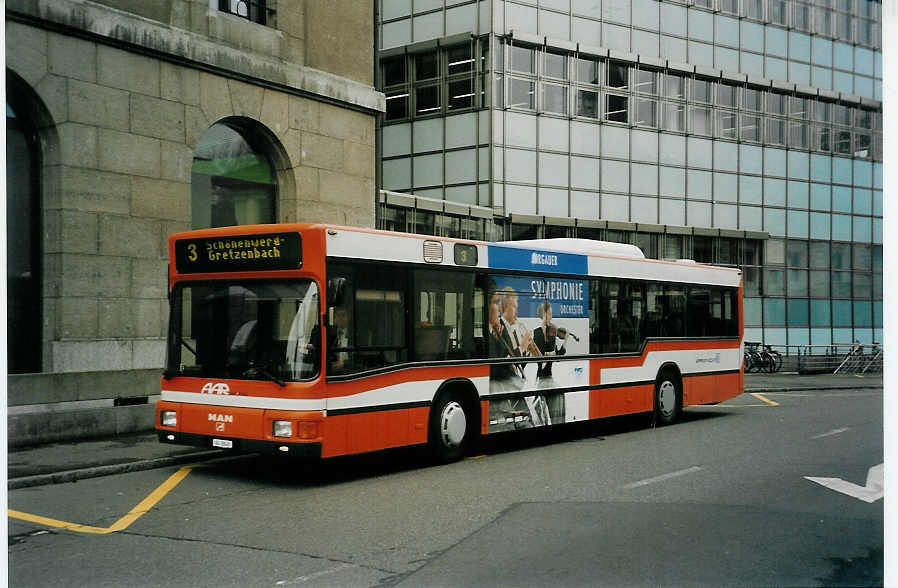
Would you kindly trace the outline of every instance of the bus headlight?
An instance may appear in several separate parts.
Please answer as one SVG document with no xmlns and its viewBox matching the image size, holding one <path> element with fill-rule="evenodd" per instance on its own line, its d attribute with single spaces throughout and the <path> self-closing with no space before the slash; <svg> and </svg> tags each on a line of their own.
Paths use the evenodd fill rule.
<svg viewBox="0 0 898 588">
<path fill-rule="evenodd" d="M 290 421 L 277 420 L 273 422 L 273 428 L 272 432 L 275 437 L 292 437 L 292 422 Z"/>
<path fill-rule="evenodd" d="M 162 426 L 171 427 L 175 427 L 177 424 L 177 415 L 176 411 L 166 410 L 160 412 L 160 422 Z"/>
</svg>

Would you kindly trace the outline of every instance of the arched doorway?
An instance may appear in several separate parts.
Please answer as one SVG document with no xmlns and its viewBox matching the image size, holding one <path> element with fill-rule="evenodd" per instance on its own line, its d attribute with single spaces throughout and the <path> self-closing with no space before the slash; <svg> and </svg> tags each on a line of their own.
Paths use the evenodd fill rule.
<svg viewBox="0 0 898 588">
<path fill-rule="evenodd" d="M 41 153 L 35 125 L 28 115 L 29 108 L 25 98 L 26 92 L 15 91 L 21 83 L 7 75 L 6 129 L 7 211 L 7 282 L 8 374 L 41 372 L 42 366 L 42 321 L 41 212 L 40 183 Z"/>
<path fill-rule="evenodd" d="M 223 120 L 214 124 L 204 133 L 195 150 L 192 169 L 192 228 L 202 228 L 276 222 L 277 182 L 275 168 L 269 155 L 270 145 L 262 130 L 256 127 L 253 121 L 246 125 L 242 119 L 234 118 Z"/>
</svg>

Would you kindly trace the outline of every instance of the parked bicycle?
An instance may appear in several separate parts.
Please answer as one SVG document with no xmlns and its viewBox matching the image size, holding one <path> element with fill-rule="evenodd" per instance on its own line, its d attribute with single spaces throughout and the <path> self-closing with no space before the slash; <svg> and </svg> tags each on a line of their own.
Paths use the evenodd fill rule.
<svg viewBox="0 0 898 588">
<path fill-rule="evenodd" d="M 782 367 L 782 358 L 781 354 L 769 345 L 756 342 L 746 342 L 744 354 L 745 372 L 760 372 L 775 373 Z"/>
</svg>

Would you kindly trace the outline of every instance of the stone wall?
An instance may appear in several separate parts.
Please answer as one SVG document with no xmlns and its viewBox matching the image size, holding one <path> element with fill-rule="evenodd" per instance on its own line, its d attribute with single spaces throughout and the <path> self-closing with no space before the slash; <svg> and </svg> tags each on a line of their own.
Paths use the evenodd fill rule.
<svg viewBox="0 0 898 588">
<path fill-rule="evenodd" d="M 209 126 L 227 117 L 260 129 L 270 138 L 269 153 L 277 172 L 277 211 L 281 222 L 319 221 L 370 227 L 374 226 L 374 113 L 383 109 L 383 96 L 371 88 L 371 76 L 319 64 L 330 73 L 308 68 L 302 62 L 306 2 L 277 2 L 276 29 L 213 11 L 208 0 L 143 3 L 10 0 L 7 4 L 7 68 L 21 78 L 41 115 L 44 305 L 44 371 L 50 374 L 161 369 L 167 323 L 167 236 L 191 226 L 191 170 L 194 148 Z M 370 48 L 354 58 L 373 67 Z M 101 397 L 114 399 L 120 392 L 109 388 Z M 51 402 L 78 401 L 63 394 Z M 16 389 L 29 386 L 17 379 Z"/>
</svg>

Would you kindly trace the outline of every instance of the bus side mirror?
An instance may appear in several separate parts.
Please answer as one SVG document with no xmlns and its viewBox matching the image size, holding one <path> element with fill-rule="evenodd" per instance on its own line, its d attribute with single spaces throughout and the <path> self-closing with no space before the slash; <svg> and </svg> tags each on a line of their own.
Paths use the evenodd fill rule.
<svg viewBox="0 0 898 588">
<path fill-rule="evenodd" d="M 346 278 L 332 278 L 328 280 L 327 303 L 333 313 L 334 306 L 344 306 L 346 294 Z M 333 321 L 332 313 L 330 318 L 331 322 Z"/>
<path fill-rule="evenodd" d="M 334 319 L 335 313 L 335 306 L 330 306 L 327 313 L 325 317 L 326 326 L 329 327 L 334 325 L 335 317 Z"/>
</svg>

